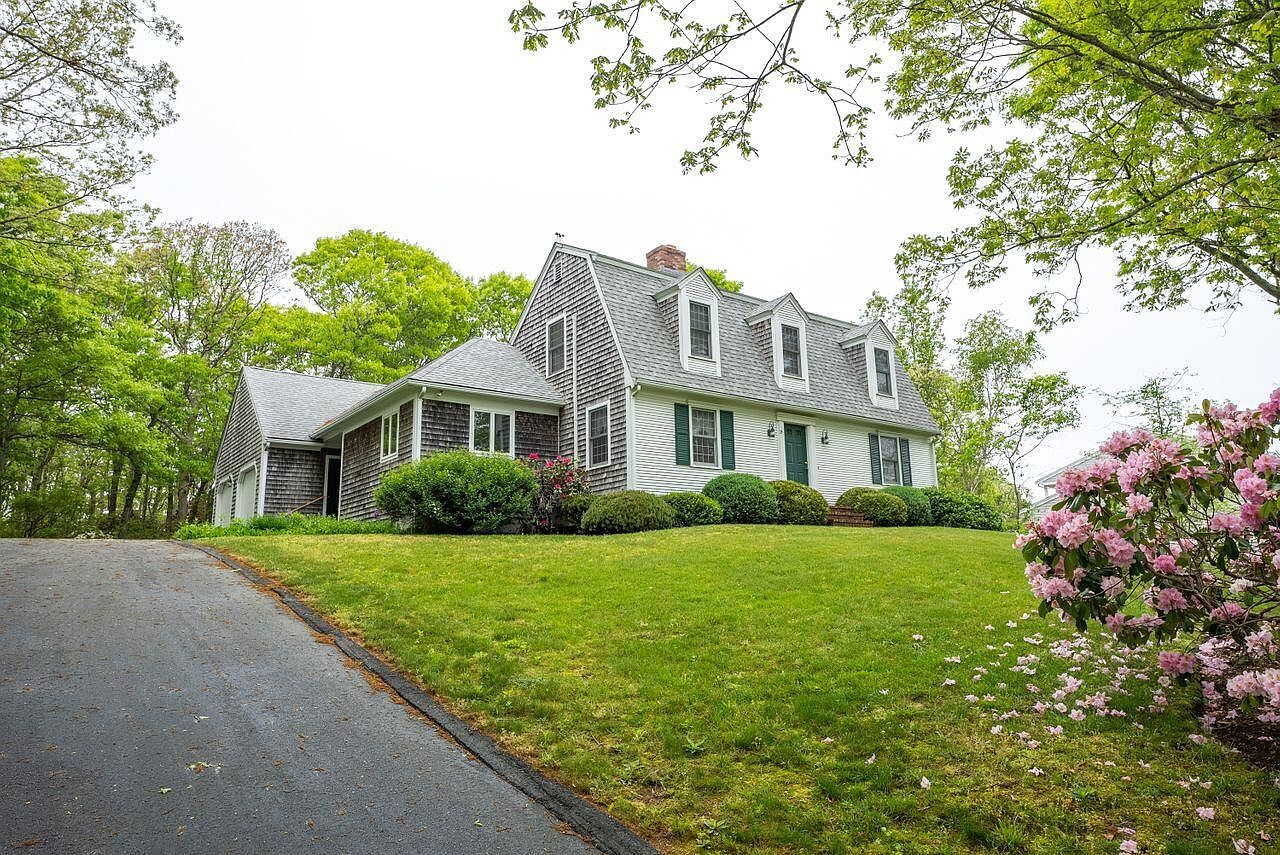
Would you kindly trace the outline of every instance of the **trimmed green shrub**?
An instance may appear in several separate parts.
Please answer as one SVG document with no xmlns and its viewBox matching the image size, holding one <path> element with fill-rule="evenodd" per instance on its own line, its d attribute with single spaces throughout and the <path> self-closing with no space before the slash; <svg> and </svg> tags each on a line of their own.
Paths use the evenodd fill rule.
<svg viewBox="0 0 1280 855">
<path fill-rule="evenodd" d="M 374 534 L 396 532 L 396 526 L 388 521 L 371 521 L 342 519 L 326 516 L 295 514 L 285 515 L 271 515 L 254 518 L 248 521 L 235 521 L 225 526 L 217 526 L 210 523 L 187 524 L 179 528 L 173 536 L 178 539 L 188 540 L 223 537 L 286 535 Z"/>
<path fill-rule="evenodd" d="M 723 518 L 723 509 L 717 501 L 700 493 L 686 492 L 678 492 L 665 495 L 662 499 L 672 510 L 675 515 L 675 524 L 682 527 L 719 524 Z"/>
<path fill-rule="evenodd" d="M 675 514 L 669 505 L 654 495 L 643 491 L 622 491 L 598 496 L 582 517 L 581 528 L 587 534 L 603 534 L 635 532 L 669 528 L 675 524 Z"/>
<path fill-rule="evenodd" d="M 583 516 L 593 503 L 597 497 L 588 493 L 581 493 L 568 496 L 559 501 L 552 519 L 552 525 L 555 531 L 562 533 L 577 533 L 580 529 Z"/>
<path fill-rule="evenodd" d="M 385 474 L 374 494 L 375 505 L 394 520 L 408 520 L 414 532 L 492 533 L 509 526 L 521 524 L 530 517 L 538 482 L 531 469 L 523 462 L 500 455 L 479 455 L 460 449 L 436 453 L 416 462 L 404 464 Z"/>
<path fill-rule="evenodd" d="M 778 519 L 778 500 L 773 488 L 758 476 L 742 473 L 727 473 L 711 479 L 703 488 L 702 493 L 718 502 L 723 510 L 723 523 L 772 523 Z"/>
<path fill-rule="evenodd" d="M 928 498 L 934 525 L 995 531 L 1001 530 L 1003 521 L 999 511 L 989 502 L 975 495 L 961 491 L 951 491 L 934 488 L 923 488 L 921 492 Z"/>
<path fill-rule="evenodd" d="M 901 498 L 907 506 L 907 517 L 906 526 L 922 526 L 931 525 L 933 520 L 929 499 L 921 489 L 908 486 L 889 486 L 883 488 L 883 492 Z"/>
<path fill-rule="evenodd" d="M 867 487 L 855 487 L 848 490 L 837 499 L 837 506 L 849 508 L 861 514 L 867 521 L 879 526 L 898 526 L 906 524 L 908 516 L 907 505 L 901 498 L 879 489 Z"/>
<path fill-rule="evenodd" d="M 829 509 L 827 502 L 819 492 L 809 486 L 789 480 L 777 480 L 769 482 L 777 497 L 779 509 L 779 521 L 784 524 L 801 525 L 825 525 Z"/>
</svg>

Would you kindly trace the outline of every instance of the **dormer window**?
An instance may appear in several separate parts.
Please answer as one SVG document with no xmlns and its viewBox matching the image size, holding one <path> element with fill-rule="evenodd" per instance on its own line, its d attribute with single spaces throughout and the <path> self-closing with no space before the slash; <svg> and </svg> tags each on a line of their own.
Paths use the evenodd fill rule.
<svg viewBox="0 0 1280 855">
<path fill-rule="evenodd" d="M 712 333 L 711 310 L 709 304 L 693 301 L 689 301 L 689 337 L 690 355 L 701 358 L 712 359 Z"/>
<path fill-rule="evenodd" d="M 803 376 L 802 355 L 800 329 L 794 325 L 782 324 L 781 329 L 782 363 L 784 375 L 798 378 Z"/>
<path fill-rule="evenodd" d="M 678 336 L 681 368 L 685 371 L 701 374 L 719 376 L 721 372 L 720 315 L 721 293 L 699 268 L 652 296 L 670 330 Z"/>
<path fill-rule="evenodd" d="M 887 348 L 874 347 L 874 363 L 876 390 L 878 394 L 888 397 L 894 396 L 890 354 Z"/>
</svg>

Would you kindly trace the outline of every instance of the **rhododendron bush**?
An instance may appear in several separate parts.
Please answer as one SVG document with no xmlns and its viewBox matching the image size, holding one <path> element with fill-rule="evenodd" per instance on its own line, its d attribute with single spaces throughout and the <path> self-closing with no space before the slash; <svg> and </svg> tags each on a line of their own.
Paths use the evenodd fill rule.
<svg viewBox="0 0 1280 855">
<path fill-rule="evenodd" d="M 1158 649 L 1158 664 L 1168 677 L 1200 686 L 1205 728 L 1229 728 L 1237 738 L 1271 739 L 1280 720 L 1280 458 L 1275 452 L 1280 431 L 1280 391 L 1255 409 L 1208 405 L 1187 420 L 1196 429 L 1194 442 L 1181 443 L 1139 430 L 1117 433 L 1102 445 L 1103 457 L 1085 468 L 1065 472 L 1056 485 L 1060 501 L 1017 540 L 1027 562 L 1026 575 L 1044 615 L 1056 609 L 1083 631 L 1096 621 L 1129 646 L 1152 644 Z"/>
</svg>

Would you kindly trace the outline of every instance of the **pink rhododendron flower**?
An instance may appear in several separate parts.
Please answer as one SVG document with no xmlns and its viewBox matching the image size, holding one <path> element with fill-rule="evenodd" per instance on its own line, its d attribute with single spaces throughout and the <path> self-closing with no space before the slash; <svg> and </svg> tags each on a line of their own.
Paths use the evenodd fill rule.
<svg viewBox="0 0 1280 855">
<path fill-rule="evenodd" d="M 1105 453 L 1114 457 L 1118 457 L 1131 448 L 1149 441 L 1153 436 L 1150 432 L 1143 430 L 1135 430 L 1133 431 L 1121 431 L 1114 434 L 1102 444 L 1101 450 Z"/>
<path fill-rule="evenodd" d="M 1187 654 L 1171 651 L 1163 651 L 1159 653 L 1158 660 L 1159 667 L 1167 674 L 1174 676 L 1193 673 L 1195 663 L 1195 658 Z"/>
<path fill-rule="evenodd" d="M 1154 505 L 1151 498 L 1141 493 L 1133 493 L 1128 496 L 1126 502 L 1127 513 L 1131 518 L 1151 511 Z"/>
<path fill-rule="evenodd" d="M 1213 515 L 1209 523 L 1209 527 L 1211 531 L 1223 532 L 1237 537 L 1244 533 L 1245 527 L 1239 515 L 1220 512 Z"/>
<path fill-rule="evenodd" d="M 1077 513 L 1063 510 L 1064 517 L 1057 528 L 1056 539 L 1064 548 L 1071 549 L 1079 547 L 1089 539 L 1090 531 L 1090 525 L 1087 514 L 1082 512 Z"/>
<path fill-rule="evenodd" d="M 1236 470 L 1233 476 L 1233 482 L 1244 500 L 1251 503 L 1259 504 L 1270 498 L 1267 481 L 1246 467 Z"/>
<path fill-rule="evenodd" d="M 1162 554 L 1155 557 L 1152 563 L 1154 569 L 1161 573 L 1169 574 L 1176 571 L 1176 558 L 1170 554 Z"/>
<path fill-rule="evenodd" d="M 1269 453 L 1265 453 L 1258 456 L 1254 462 L 1254 471 L 1263 476 L 1271 477 L 1280 474 L 1280 456 Z"/>
<path fill-rule="evenodd" d="M 1160 612 L 1180 611 L 1186 609 L 1188 604 L 1181 591 L 1175 588 L 1161 588 L 1156 595 L 1155 602 L 1156 607 Z"/>
<path fill-rule="evenodd" d="M 1120 532 L 1110 528 L 1105 528 L 1096 532 L 1094 539 L 1104 547 L 1111 562 L 1118 567 L 1127 567 L 1132 563 L 1136 549 Z M 1059 537 L 1061 542 L 1061 530 Z"/>
<path fill-rule="evenodd" d="M 1220 620 L 1231 621 L 1236 621 L 1243 617 L 1246 613 L 1244 607 L 1237 603 L 1233 602 L 1228 602 L 1214 609 L 1210 613 L 1210 617 Z"/>
</svg>

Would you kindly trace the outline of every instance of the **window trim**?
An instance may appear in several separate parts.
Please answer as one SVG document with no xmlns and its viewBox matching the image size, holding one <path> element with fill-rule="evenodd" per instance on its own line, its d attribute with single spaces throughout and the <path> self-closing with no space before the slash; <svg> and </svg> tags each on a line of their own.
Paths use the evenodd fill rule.
<svg viewBox="0 0 1280 855">
<path fill-rule="evenodd" d="M 779 326 L 780 356 L 780 369 L 783 376 L 795 379 L 804 379 L 805 375 L 804 343 L 803 328 L 798 325 L 780 322 Z M 798 370 L 795 374 L 786 370 L 786 329 L 794 329 L 796 336 L 796 358 Z"/>
<path fill-rule="evenodd" d="M 585 439 L 585 468 L 594 469 L 607 466 L 612 462 L 611 440 L 612 440 L 610 401 L 606 400 L 585 409 L 584 433 Z M 591 415 L 601 409 L 605 410 L 605 459 L 601 462 L 593 463 L 591 459 Z"/>
<path fill-rule="evenodd" d="M 872 375 L 874 379 L 874 391 L 877 396 L 888 398 L 896 398 L 896 386 L 893 367 L 893 356 L 890 348 L 879 346 L 872 343 Z M 886 353 L 887 369 L 886 374 L 889 388 L 889 392 L 881 392 L 879 382 L 880 371 L 875 361 L 879 352 Z"/>
<path fill-rule="evenodd" d="M 689 425 L 690 463 L 692 467 L 715 469 L 721 468 L 721 457 L 720 412 L 719 408 L 689 403 Z M 695 430 L 695 411 L 709 412 L 713 415 L 712 423 L 714 432 L 712 436 L 713 444 L 714 462 L 697 461 L 695 450 L 696 446 L 695 441 L 697 437 Z"/>
<path fill-rule="evenodd" d="M 473 453 L 482 454 L 502 455 L 510 457 L 514 456 L 516 419 L 514 410 L 503 410 L 480 406 L 470 406 L 468 447 Z M 496 450 L 494 446 L 495 438 L 494 421 L 493 417 L 499 415 L 507 416 L 510 420 L 510 450 Z M 475 421 L 477 412 L 484 412 L 490 416 L 489 433 L 489 447 L 485 449 L 479 449 L 475 447 Z"/>
<path fill-rule="evenodd" d="M 380 420 L 380 463 L 395 459 L 399 454 L 400 424 L 400 407 L 396 408 L 382 414 Z M 388 422 L 394 422 L 394 442 L 390 443 L 392 449 L 387 452 L 388 428 Z"/>
<path fill-rule="evenodd" d="M 897 435 L 878 433 L 879 440 L 877 449 L 880 465 L 882 486 L 903 486 L 902 471 L 902 457 L 900 444 L 905 438 Z M 886 438 L 893 441 L 896 458 L 897 480 L 893 482 L 888 482 L 884 465 L 883 442 Z"/>
<path fill-rule="evenodd" d="M 544 360 L 545 376 L 549 378 L 561 373 L 567 369 L 569 360 L 568 355 L 568 339 L 567 316 L 564 312 L 548 319 L 544 325 Z M 550 328 L 559 321 L 561 325 L 561 341 L 562 363 L 559 369 L 552 371 L 550 357 L 551 353 Z"/>
<path fill-rule="evenodd" d="M 715 361 L 715 325 L 712 307 L 710 302 L 690 298 L 687 302 L 688 309 L 686 323 L 688 334 L 688 358 L 711 362 Z M 692 310 L 695 305 L 705 307 L 707 314 L 707 354 L 694 353 L 693 346 L 694 340 L 692 322 Z"/>
</svg>

